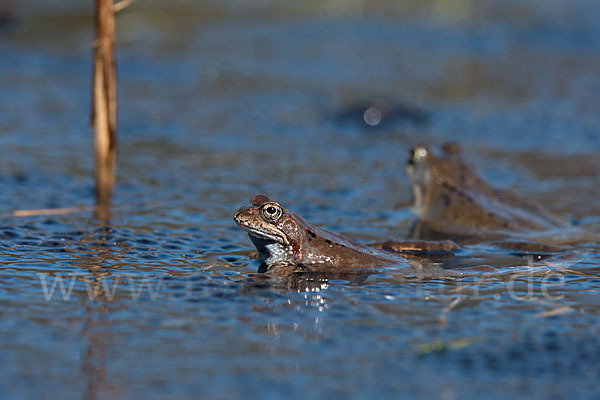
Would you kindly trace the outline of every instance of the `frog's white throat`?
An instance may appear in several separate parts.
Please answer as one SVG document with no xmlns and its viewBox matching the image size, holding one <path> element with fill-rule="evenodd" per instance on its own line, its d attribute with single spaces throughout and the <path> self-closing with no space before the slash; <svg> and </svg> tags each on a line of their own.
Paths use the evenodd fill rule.
<svg viewBox="0 0 600 400">
<path fill-rule="evenodd" d="M 291 246 L 287 246 L 279 241 L 271 240 L 264 237 L 248 234 L 257 249 L 259 258 L 268 265 L 283 263 L 288 260 L 291 255 L 292 255 Z"/>
<path fill-rule="evenodd" d="M 269 255 L 265 262 L 268 265 L 284 263 L 288 258 L 289 253 L 287 249 L 280 243 L 277 242 L 266 245 L 267 250 L 268 248 Z"/>
</svg>

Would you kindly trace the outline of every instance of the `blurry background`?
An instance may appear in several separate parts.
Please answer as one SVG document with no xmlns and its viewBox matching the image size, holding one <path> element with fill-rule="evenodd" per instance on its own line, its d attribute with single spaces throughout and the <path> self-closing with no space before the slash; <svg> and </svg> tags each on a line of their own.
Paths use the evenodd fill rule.
<svg viewBox="0 0 600 400">
<path fill-rule="evenodd" d="M 293 393 L 302 397 L 403 393 L 444 399 L 475 398 L 492 386 L 499 390 L 497 398 L 587 394 L 598 390 L 597 279 L 574 277 L 566 293 L 575 312 L 555 319 L 532 319 L 545 306 L 501 297 L 504 282 L 493 283 L 488 301 L 464 302 L 447 329 L 440 328 L 437 317 L 455 296 L 441 294 L 448 282 L 405 282 L 400 277 L 381 275 L 357 286 L 341 280 L 320 293 L 253 292 L 238 282 L 256 270 L 250 242 L 231 222 L 232 212 L 262 191 L 320 225 L 364 240 L 407 236 L 411 220 L 410 197 L 403 166 L 410 146 L 419 143 L 435 146 L 449 140 L 458 141 L 485 178 L 500 187 L 511 187 L 579 223 L 596 224 L 600 215 L 600 111 L 600 2 L 592 0 L 474 0 L 386 1 L 382 0 L 238 1 L 139 0 L 117 16 L 117 56 L 119 103 L 119 151 L 115 214 L 108 229 L 86 215 L 17 219 L 3 213 L 0 271 L 0 394 L 2 398 L 46 397 L 77 398 L 190 398 L 206 395 L 215 398 L 276 398 Z M 93 204 L 92 135 L 89 125 L 93 0 L 3 1 L 0 5 L 0 198 L 3 211 Z M 141 279 L 174 279 L 158 300 L 132 301 L 126 287 L 112 300 L 89 301 L 83 283 L 76 283 L 72 299 L 45 301 L 36 272 L 53 275 L 82 272 L 97 280 L 131 272 Z M 582 267 L 598 269 L 597 244 L 589 243 Z M 418 353 L 432 343 L 462 343 L 460 350 Z M 179 299 L 189 275 L 195 276 L 193 296 Z"/>
<path fill-rule="evenodd" d="M 213 190 L 216 185 L 230 185 L 238 197 L 266 189 L 276 197 L 288 190 L 314 189 L 333 190 L 356 186 L 355 174 L 370 176 L 380 167 L 391 182 L 373 178 L 372 185 L 403 183 L 403 164 L 408 146 L 418 142 L 433 144 L 454 139 L 469 149 L 468 157 L 510 185 L 530 187 L 522 181 L 531 178 L 518 169 L 548 178 L 547 186 L 565 170 L 563 157 L 572 161 L 567 168 L 577 168 L 576 176 L 589 175 L 595 158 L 572 155 L 596 152 L 599 146 L 597 96 L 600 89 L 600 27 L 593 22 L 600 6 L 594 1 L 447 1 L 310 1 L 304 2 L 252 1 L 145 1 L 140 1 L 119 16 L 117 49 L 119 80 L 120 179 L 130 190 L 145 190 L 148 182 L 168 178 L 170 185 L 183 185 L 177 192 Z M 3 99 L 0 118 L 3 161 L 21 172 L 45 171 L 49 176 L 40 179 L 89 178 L 91 137 L 88 127 L 90 91 L 90 44 L 93 33 L 93 1 L 3 2 L 0 75 Z M 2 203 L 47 207 L 53 196 L 6 193 Z M 363 113 L 373 101 L 381 101 L 392 109 L 373 130 L 363 121 Z M 316 171 L 336 168 L 335 160 L 343 160 L 343 172 L 321 180 Z M 53 203 L 69 204 L 77 200 L 63 192 Z M 404 187 L 395 187 L 396 199 L 404 199 Z M 536 152 L 534 163 L 527 152 Z M 190 170 L 183 174 L 181 162 Z M 261 172 L 269 170 L 268 180 Z"/>
</svg>

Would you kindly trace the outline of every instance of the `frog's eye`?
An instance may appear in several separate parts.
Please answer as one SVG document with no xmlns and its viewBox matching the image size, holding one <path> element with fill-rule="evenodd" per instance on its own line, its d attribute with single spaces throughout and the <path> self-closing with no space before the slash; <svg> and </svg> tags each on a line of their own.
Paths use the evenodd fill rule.
<svg viewBox="0 0 600 400">
<path fill-rule="evenodd" d="M 262 215 L 265 220 L 271 222 L 275 222 L 280 219 L 283 213 L 281 208 L 278 204 L 270 203 L 266 203 L 262 208 Z"/>
</svg>

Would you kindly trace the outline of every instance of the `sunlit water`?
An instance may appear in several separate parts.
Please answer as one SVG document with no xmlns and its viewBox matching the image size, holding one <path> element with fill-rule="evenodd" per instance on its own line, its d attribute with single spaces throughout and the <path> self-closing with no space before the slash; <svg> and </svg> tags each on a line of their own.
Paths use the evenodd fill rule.
<svg viewBox="0 0 600 400">
<path fill-rule="evenodd" d="M 416 143 L 436 145 L 448 140 L 458 141 L 486 179 L 536 199 L 586 230 L 595 231 L 600 218 L 599 105 L 600 27 L 592 17 L 600 12 L 594 1 L 556 2 L 456 2 L 465 6 L 454 13 L 441 0 L 423 8 L 387 9 L 385 1 L 365 12 L 332 4 L 326 9 L 275 7 L 266 3 L 251 12 L 228 4 L 153 11 L 139 2 L 120 17 L 118 53 L 120 107 L 119 182 L 108 224 L 86 212 L 50 217 L 13 218 L 11 210 L 93 205 L 91 134 L 88 126 L 91 28 L 83 12 L 47 17 L 23 9 L 13 23 L 0 31 L 0 335 L 0 398 L 316 398 L 413 397 L 446 399 L 505 398 L 589 398 L 600 391 L 599 332 L 600 249 L 595 235 L 579 242 L 580 257 L 554 267 L 511 256 L 474 251 L 463 255 L 465 265 L 499 265 L 503 274 L 446 279 L 417 277 L 392 269 L 369 275 L 301 275 L 283 279 L 258 275 L 252 242 L 232 223 L 232 213 L 256 194 L 264 192 L 319 226 L 365 241 L 407 237 L 411 227 L 410 193 L 402 167 L 409 148 Z"/>
</svg>

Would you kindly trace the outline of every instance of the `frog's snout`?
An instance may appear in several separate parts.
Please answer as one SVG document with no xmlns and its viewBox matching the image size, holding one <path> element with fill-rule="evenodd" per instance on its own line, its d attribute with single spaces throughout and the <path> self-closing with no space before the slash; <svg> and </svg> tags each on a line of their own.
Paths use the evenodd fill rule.
<svg viewBox="0 0 600 400">
<path fill-rule="evenodd" d="M 233 220 L 238 224 L 242 223 L 242 222 L 244 219 L 244 214 L 245 216 L 250 208 L 251 207 L 240 207 L 233 215 Z"/>
</svg>

